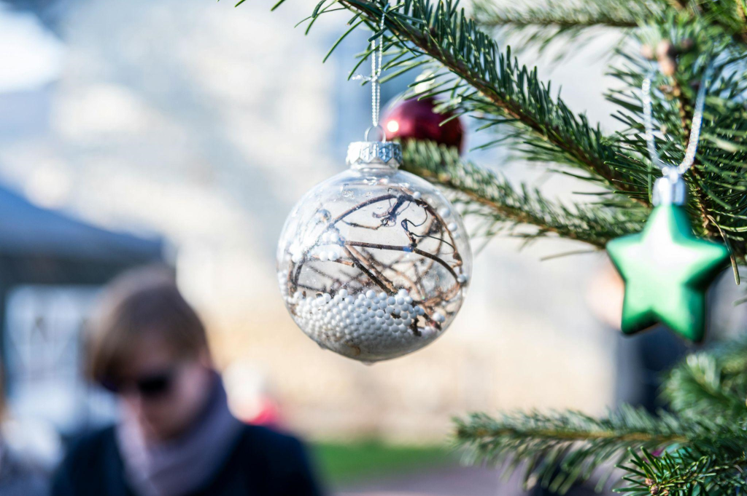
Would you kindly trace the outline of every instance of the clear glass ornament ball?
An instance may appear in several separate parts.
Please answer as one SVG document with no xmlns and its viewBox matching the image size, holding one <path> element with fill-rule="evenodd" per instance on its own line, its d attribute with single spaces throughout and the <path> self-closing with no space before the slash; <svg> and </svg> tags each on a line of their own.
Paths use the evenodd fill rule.
<svg viewBox="0 0 747 496">
<path fill-rule="evenodd" d="M 289 311 L 298 326 L 322 347 L 356 360 L 372 362 L 395 358 L 423 348 L 446 331 L 462 305 L 470 279 L 472 258 L 468 237 L 461 219 L 449 202 L 433 185 L 414 175 L 397 169 L 401 161 L 401 152 L 397 143 L 359 142 L 351 144 L 348 155 L 349 169 L 316 186 L 295 205 L 283 228 L 277 252 L 278 275 L 282 296 Z"/>
</svg>

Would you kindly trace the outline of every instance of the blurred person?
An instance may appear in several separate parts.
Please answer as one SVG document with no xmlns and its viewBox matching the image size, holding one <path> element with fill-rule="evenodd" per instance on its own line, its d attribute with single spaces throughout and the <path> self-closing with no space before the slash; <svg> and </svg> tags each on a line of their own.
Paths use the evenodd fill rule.
<svg viewBox="0 0 747 496">
<path fill-rule="evenodd" d="M 108 287 L 93 327 L 90 343 L 90 371 L 92 378 L 117 395 L 122 406 L 121 419 L 116 425 L 88 435 L 72 448 L 54 478 L 52 495 L 59 496 L 317 496 L 319 491 L 302 444 L 295 438 L 263 427 L 243 424 L 230 413 L 221 379 L 213 367 L 203 323 L 180 293 L 169 270 L 150 267 L 123 275 Z"/>
</svg>

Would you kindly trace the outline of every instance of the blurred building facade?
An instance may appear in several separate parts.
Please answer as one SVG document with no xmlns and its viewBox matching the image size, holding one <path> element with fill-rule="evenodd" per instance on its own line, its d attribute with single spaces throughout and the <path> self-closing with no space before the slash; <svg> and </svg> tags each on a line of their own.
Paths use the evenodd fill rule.
<svg viewBox="0 0 747 496">
<path fill-rule="evenodd" d="M 578 249 L 572 243 L 546 241 L 519 252 L 520 241 L 498 237 L 479 253 L 469 298 L 452 328 L 432 346 L 409 357 L 367 367 L 319 349 L 294 326 L 278 294 L 274 261 L 275 243 L 290 207 L 310 186 L 343 169 L 346 143 L 361 138 L 370 117 L 369 90 L 345 79 L 365 41 L 365 35 L 351 36 L 325 65 L 320 61 L 344 27 L 343 18 L 335 14 L 319 21 L 308 37 L 293 27 L 313 6 L 296 1 L 271 14 L 269 2 L 253 1 L 234 9 L 232 2 L 79 0 L 66 2 L 54 25 L 60 37 L 47 62 L 57 67 L 46 80 L 12 98 L 16 109 L 0 117 L 0 170 L 1 178 L 42 206 L 65 209 L 96 225 L 143 235 L 159 233 L 169 240 L 181 287 L 207 318 L 219 366 L 233 368 L 233 405 L 245 417 L 253 406 L 241 384 L 260 384 L 254 389 L 268 389 L 278 400 L 284 419 L 293 427 L 315 436 L 372 435 L 412 439 L 444 439 L 451 415 L 477 410 L 571 407 L 597 413 L 613 401 L 615 331 L 600 322 L 588 305 L 589 282 L 607 265 L 603 254 L 569 256 L 542 262 L 542 257 Z M 592 120 L 610 114 L 602 98 L 604 63 L 600 61 L 569 69 L 557 65 L 550 76 L 565 85 L 564 96 L 577 109 L 588 109 Z M 499 150 L 475 155 L 480 162 L 503 170 L 510 178 L 544 182 L 542 170 L 504 165 L 506 154 Z M 572 191 L 568 183 L 556 179 L 544 186 L 562 196 Z M 614 310 L 621 296 L 614 291 L 598 296 Z M 384 87 L 390 97 L 405 85 L 401 82 Z M 34 119 L 22 134 L 14 127 L 28 117 Z M 483 138 L 468 136 L 468 147 Z"/>
<path fill-rule="evenodd" d="M 0 320 L 2 324 L 3 404 L 8 406 L 14 418 L 70 436 L 89 426 L 111 420 L 117 412 L 113 400 L 88 384 L 84 374 L 85 354 L 82 332 L 101 287 L 117 274 L 128 268 L 164 259 L 164 245 L 158 238 L 144 239 L 129 234 L 113 232 L 85 223 L 62 212 L 35 205 L 22 195 L 0 185 Z M 50 136 L 50 108 L 61 67 L 63 52 L 62 43 L 30 12 L 13 12 L 3 9 L 0 13 L 0 56 L 9 63 L 0 78 L 0 138 L 6 146 L 41 144 Z M 59 190 L 59 181 L 47 181 L 26 186 L 26 196 L 48 198 Z M 24 423 L 17 425 L 10 437 L 36 434 L 23 428 Z M 53 179 L 65 179 L 53 170 Z"/>
</svg>

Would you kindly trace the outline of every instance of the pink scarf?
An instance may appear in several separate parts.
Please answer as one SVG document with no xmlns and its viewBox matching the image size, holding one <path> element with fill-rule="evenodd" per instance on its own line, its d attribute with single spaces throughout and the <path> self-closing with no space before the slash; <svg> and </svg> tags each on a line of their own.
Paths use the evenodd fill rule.
<svg viewBox="0 0 747 496">
<path fill-rule="evenodd" d="M 215 476 L 228 458 L 239 436 L 242 425 L 229 411 L 226 394 L 218 375 L 216 374 L 213 389 L 204 410 L 192 427 L 179 438 L 158 444 L 146 443 L 138 424 L 132 419 L 124 418 L 117 427 L 117 440 L 120 453 L 124 463 L 125 478 L 138 496 L 185 496 L 202 488 Z"/>
</svg>

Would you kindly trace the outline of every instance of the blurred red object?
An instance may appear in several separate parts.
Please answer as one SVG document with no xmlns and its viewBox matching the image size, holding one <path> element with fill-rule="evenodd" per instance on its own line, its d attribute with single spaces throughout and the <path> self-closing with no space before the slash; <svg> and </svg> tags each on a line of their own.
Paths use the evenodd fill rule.
<svg viewBox="0 0 747 496">
<path fill-rule="evenodd" d="M 280 427 L 282 423 L 281 410 L 279 403 L 271 392 L 266 375 L 260 370 L 253 366 L 252 362 L 236 361 L 228 366 L 223 372 L 223 379 L 228 395 L 230 408 L 235 417 L 244 423 L 274 427 Z"/>
<path fill-rule="evenodd" d="M 264 396 L 266 397 L 259 398 L 256 413 L 252 416 L 241 420 L 247 423 L 255 425 L 261 425 L 271 427 L 278 427 L 282 424 L 279 405 L 269 396 Z"/>
<path fill-rule="evenodd" d="M 433 98 L 426 98 L 421 100 L 415 99 L 406 100 L 399 102 L 387 110 L 382 120 L 387 139 L 391 140 L 399 139 L 404 142 L 411 139 L 418 140 L 429 140 L 450 147 L 455 147 L 462 151 L 463 139 L 463 128 L 460 118 L 454 118 L 441 125 L 441 123 L 454 116 L 453 112 L 437 113 L 434 109 L 438 102 Z"/>
</svg>

